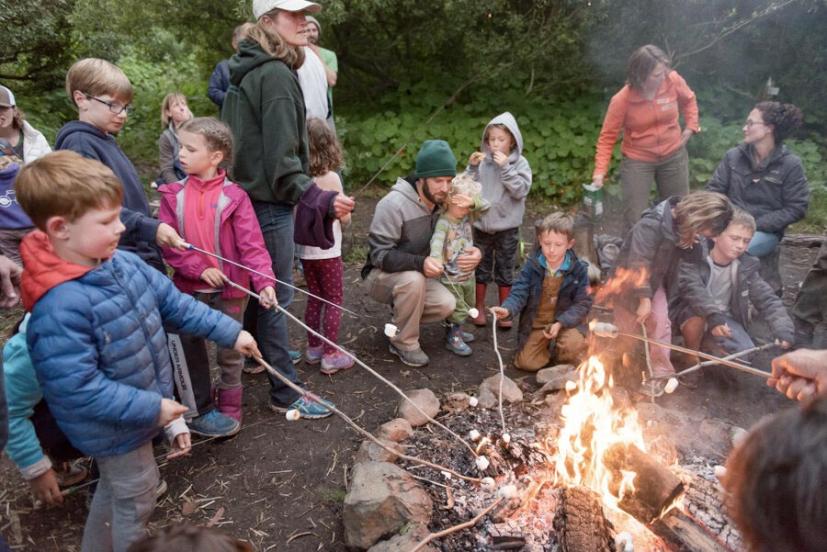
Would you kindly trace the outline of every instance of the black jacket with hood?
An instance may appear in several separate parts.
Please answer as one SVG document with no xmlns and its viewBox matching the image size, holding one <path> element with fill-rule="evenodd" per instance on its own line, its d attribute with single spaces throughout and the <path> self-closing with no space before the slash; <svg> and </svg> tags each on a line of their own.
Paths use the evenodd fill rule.
<svg viewBox="0 0 827 552">
<path fill-rule="evenodd" d="M 707 190 L 724 194 L 730 199 L 732 203 L 748 212 L 755 218 L 758 231 L 783 235 L 786 227 L 804 218 L 809 204 L 810 190 L 800 158 L 793 154 L 783 145 L 778 145 L 760 165 L 753 165 L 753 146 L 745 144 L 741 144 L 728 151 L 706 186 Z"/>
</svg>

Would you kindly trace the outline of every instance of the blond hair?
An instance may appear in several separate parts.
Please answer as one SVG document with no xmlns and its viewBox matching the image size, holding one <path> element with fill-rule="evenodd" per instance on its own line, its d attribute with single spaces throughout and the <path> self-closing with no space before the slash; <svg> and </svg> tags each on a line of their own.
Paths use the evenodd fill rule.
<svg viewBox="0 0 827 552">
<path fill-rule="evenodd" d="M 73 92 L 78 91 L 90 96 L 109 95 L 126 103 L 131 103 L 134 94 L 132 86 L 128 78 L 120 68 L 108 61 L 96 58 L 85 58 L 74 63 L 67 72 L 65 84 L 67 93 L 71 101 L 76 105 Z"/>
<path fill-rule="evenodd" d="M 566 213 L 558 211 L 550 214 L 535 224 L 535 229 L 538 240 L 542 234 L 550 232 L 558 233 L 565 235 L 570 240 L 574 238 L 574 218 L 570 215 Z"/>
<path fill-rule="evenodd" d="M 749 212 L 737 207 L 733 207 L 733 214 L 729 226 L 739 225 L 746 228 L 753 233 L 756 231 L 757 227 L 754 217 Z"/>
<path fill-rule="evenodd" d="M 108 167 L 96 160 L 86 158 L 70 150 L 61 150 L 46 155 L 26 165 L 20 170 L 15 183 L 16 200 L 38 228 L 45 231 L 47 219 L 56 216 L 62 216 L 73 222 L 91 210 L 122 205 L 123 189 L 119 180 Z"/>
<path fill-rule="evenodd" d="M 283 10 L 275 9 L 261 16 L 256 23 L 252 25 L 245 38 L 258 44 L 264 52 L 274 58 L 282 61 L 292 69 L 298 69 L 304 62 L 304 53 L 303 49 L 289 45 L 279 34 L 274 31 L 269 30 L 262 21 L 265 17 L 272 20 L 277 17 L 278 13 Z"/>
<path fill-rule="evenodd" d="M 674 209 L 674 218 L 679 239 L 678 246 L 685 249 L 692 247 L 697 236 L 703 232 L 709 232 L 712 237 L 720 235 L 730 223 L 733 215 L 733 207 L 727 197 L 717 192 L 697 191 L 689 194 L 680 199 Z"/>
<path fill-rule="evenodd" d="M 166 128 L 170 125 L 171 118 L 167 113 L 175 103 L 183 103 L 187 106 L 187 100 L 185 95 L 180 92 L 172 92 L 165 96 L 162 102 L 160 117 L 162 125 L 162 128 Z"/>
<path fill-rule="evenodd" d="M 228 125 L 221 121 L 213 117 L 197 117 L 184 122 L 178 129 L 179 134 L 185 132 L 204 136 L 207 147 L 210 152 L 219 151 L 225 155 L 221 165 L 231 164 L 232 160 L 233 146 L 233 137 L 232 132 Z"/>
<path fill-rule="evenodd" d="M 461 173 L 452 179 L 449 192 L 449 196 L 461 195 L 476 198 L 481 194 L 481 184 L 475 180 L 468 173 Z"/>
</svg>

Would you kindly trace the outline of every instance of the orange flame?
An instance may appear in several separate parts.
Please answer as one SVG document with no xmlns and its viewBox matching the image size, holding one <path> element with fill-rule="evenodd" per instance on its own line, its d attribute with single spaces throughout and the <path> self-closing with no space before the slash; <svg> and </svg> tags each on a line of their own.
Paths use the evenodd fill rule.
<svg viewBox="0 0 827 552">
<path fill-rule="evenodd" d="M 605 504 L 615 508 L 626 493 L 634 492 L 635 473 L 624 471 L 618 476 L 605 466 L 603 458 L 607 450 L 616 444 L 633 444 L 646 452 L 642 429 L 639 424 L 635 410 L 625 411 L 614 405 L 611 393 L 613 382 L 596 356 L 592 356 L 580 367 L 578 383 L 561 410 L 563 425 L 557 439 L 557 450 L 555 460 L 555 485 L 580 485 L 588 487 L 600 494 Z"/>
<path fill-rule="evenodd" d="M 616 297 L 635 289 L 641 288 L 647 283 L 649 276 L 649 272 L 647 268 L 632 268 L 618 267 L 614 272 L 611 278 L 601 286 L 595 296 L 595 304 L 610 306 Z"/>
</svg>

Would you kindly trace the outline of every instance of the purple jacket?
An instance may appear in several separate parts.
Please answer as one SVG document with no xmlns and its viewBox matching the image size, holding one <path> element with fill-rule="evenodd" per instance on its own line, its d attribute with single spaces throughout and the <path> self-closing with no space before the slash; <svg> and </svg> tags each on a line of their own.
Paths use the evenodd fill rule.
<svg viewBox="0 0 827 552">
<path fill-rule="evenodd" d="M 265 246 L 259 223 L 248 195 L 241 187 L 225 179 L 216 210 L 217 255 L 242 264 L 274 278 L 271 258 Z M 180 291 L 192 294 L 197 289 L 207 287 L 200 277 L 204 270 L 213 266 L 207 256 L 196 251 L 182 251 L 170 248 L 163 248 L 164 259 L 174 270 L 173 281 Z M 186 180 L 158 187 L 161 197 L 159 219 L 173 227 L 187 241 L 184 231 L 184 192 Z M 266 287 L 275 285 L 275 281 L 218 260 L 219 269 L 232 281 L 249 288 L 251 279 L 255 291 L 260 291 Z M 244 293 L 228 285 L 222 292 L 222 298 L 229 299 L 243 297 Z"/>
</svg>

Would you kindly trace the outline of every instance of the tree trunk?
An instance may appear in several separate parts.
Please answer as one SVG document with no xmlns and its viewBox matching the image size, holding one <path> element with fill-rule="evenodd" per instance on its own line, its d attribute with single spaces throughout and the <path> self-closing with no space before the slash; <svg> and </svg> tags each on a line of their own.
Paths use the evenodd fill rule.
<svg viewBox="0 0 827 552">
<path fill-rule="evenodd" d="M 562 489 L 558 508 L 553 523 L 558 541 L 563 552 L 614 552 L 614 544 L 611 525 L 604 515 L 601 501 L 598 495 L 591 490 L 581 487 L 570 487 Z"/>
</svg>

